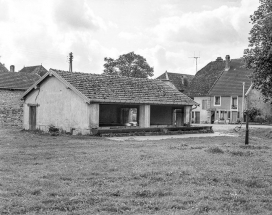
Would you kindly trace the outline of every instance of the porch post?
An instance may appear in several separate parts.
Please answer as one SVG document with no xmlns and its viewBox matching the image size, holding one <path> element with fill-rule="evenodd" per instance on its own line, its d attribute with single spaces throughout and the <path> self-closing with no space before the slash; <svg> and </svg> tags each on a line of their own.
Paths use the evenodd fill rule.
<svg viewBox="0 0 272 215">
<path fill-rule="evenodd" d="M 140 105 L 139 110 L 139 126 L 142 127 L 150 127 L 150 105 Z"/>
<path fill-rule="evenodd" d="M 89 125 L 90 129 L 94 128 L 98 128 L 99 126 L 99 104 L 90 104 L 89 107 Z"/>
<path fill-rule="evenodd" d="M 188 124 L 191 125 L 191 106 L 184 106 L 184 124 Z"/>
</svg>

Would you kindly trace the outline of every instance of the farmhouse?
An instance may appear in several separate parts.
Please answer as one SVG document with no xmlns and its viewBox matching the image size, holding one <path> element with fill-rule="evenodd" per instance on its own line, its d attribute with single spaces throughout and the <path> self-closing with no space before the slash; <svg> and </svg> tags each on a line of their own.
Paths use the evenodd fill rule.
<svg viewBox="0 0 272 215">
<path fill-rule="evenodd" d="M 94 129 L 103 127 L 128 126 L 132 125 L 144 128 L 155 126 L 182 126 L 185 124 L 190 124 L 190 114 L 192 106 L 198 104 L 191 99 L 177 90 L 172 88 L 160 80 L 154 80 L 139 78 L 132 78 L 117 76 L 109 76 L 103 75 L 61 71 L 59 70 L 51 69 L 45 75 L 25 92 L 22 97 L 24 101 L 24 129 L 35 129 L 48 130 L 49 126 L 54 126 L 68 132 L 75 130 L 79 131 L 83 134 L 89 134 Z"/>
<path fill-rule="evenodd" d="M 245 109 L 245 105 L 243 101 L 243 94 L 245 94 L 251 85 L 251 81 L 249 77 L 251 72 L 244 67 L 243 59 L 234 59 L 230 60 L 230 56 L 227 54 L 225 61 L 220 57 L 206 65 L 206 66 L 197 72 L 190 85 L 188 95 L 195 99 L 193 100 L 201 105 L 192 111 L 192 122 L 197 123 L 235 123 L 239 120 L 243 120 L 243 110 Z"/>
</svg>

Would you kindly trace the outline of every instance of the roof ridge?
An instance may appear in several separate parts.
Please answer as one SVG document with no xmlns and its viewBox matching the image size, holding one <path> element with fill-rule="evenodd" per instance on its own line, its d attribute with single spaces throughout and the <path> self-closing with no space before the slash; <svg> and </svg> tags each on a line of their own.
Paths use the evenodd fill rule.
<svg viewBox="0 0 272 215">
<path fill-rule="evenodd" d="M 209 96 L 210 92 L 218 81 L 221 77 L 225 71 L 224 69 L 221 73 L 212 86 L 209 90 L 208 93 Z M 226 72 L 227 72 L 227 71 L 226 70 Z"/>
<path fill-rule="evenodd" d="M 99 76 L 114 77 L 118 77 L 128 79 L 134 79 L 149 80 L 156 80 L 154 79 L 145 78 L 131 77 L 123 76 L 119 75 L 115 75 L 101 74 L 91 73 L 77 72 L 75 71 L 71 72 L 63 70 L 59 70 L 51 68 L 50 68 L 51 70 L 56 71 L 64 72 L 70 74 L 74 74 L 76 73 L 86 75 L 95 75 Z"/>
</svg>

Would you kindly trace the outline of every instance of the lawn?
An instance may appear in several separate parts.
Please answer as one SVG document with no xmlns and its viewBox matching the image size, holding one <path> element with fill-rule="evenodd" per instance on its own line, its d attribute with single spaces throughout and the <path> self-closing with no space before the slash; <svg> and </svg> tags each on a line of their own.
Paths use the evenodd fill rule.
<svg viewBox="0 0 272 215">
<path fill-rule="evenodd" d="M 207 214 L 221 215 L 237 214 L 241 215 L 256 214 L 272 214 L 272 138 L 271 131 L 260 129 L 251 131 L 250 146 L 244 147 L 244 137 L 220 137 L 177 139 L 172 139 L 157 141 L 131 141 L 121 142 L 100 138 L 77 136 L 54 136 L 11 129 L 0 129 L 0 214 L 116 214 L 182 214 L 186 215 Z"/>
</svg>

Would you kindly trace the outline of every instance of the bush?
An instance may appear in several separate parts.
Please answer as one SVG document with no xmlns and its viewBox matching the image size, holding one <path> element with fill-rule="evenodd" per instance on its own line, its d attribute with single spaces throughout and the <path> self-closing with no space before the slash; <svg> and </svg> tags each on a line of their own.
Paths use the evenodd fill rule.
<svg viewBox="0 0 272 215">
<path fill-rule="evenodd" d="M 255 118 L 255 122 L 260 123 L 264 123 L 265 121 L 264 117 L 260 116 L 256 116 Z"/>
</svg>

